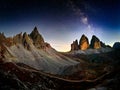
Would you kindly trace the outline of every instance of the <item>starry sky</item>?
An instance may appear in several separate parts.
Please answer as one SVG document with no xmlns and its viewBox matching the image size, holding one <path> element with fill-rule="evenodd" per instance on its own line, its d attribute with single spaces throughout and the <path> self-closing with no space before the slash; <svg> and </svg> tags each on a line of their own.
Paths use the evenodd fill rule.
<svg viewBox="0 0 120 90">
<path fill-rule="evenodd" d="M 70 50 L 70 45 L 73 41 L 73 40 L 77 39 L 79 40 L 82 34 L 85 34 L 89 39 L 90 40 L 93 34 L 94 35 L 95 35 L 103 42 L 112 46 L 114 42 L 120 41 L 120 0 L 0 0 L 0 32 L 4 32 L 6 36 L 12 36 L 16 34 L 21 32 L 25 32 L 30 33 L 36 25 L 46 42 L 50 43 L 52 47 L 59 51 L 65 52 Z"/>
</svg>

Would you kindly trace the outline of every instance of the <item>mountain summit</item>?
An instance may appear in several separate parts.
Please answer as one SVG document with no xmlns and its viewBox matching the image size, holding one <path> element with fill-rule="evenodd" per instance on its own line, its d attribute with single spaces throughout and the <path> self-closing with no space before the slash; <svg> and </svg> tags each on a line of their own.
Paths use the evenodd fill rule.
<svg viewBox="0 0 120 90">
<path fill-rule="evenodd" d="M 42 36 L 38 31 L 37 27 L 36 26 L 30 34 L 31 39 L 33 40 L 33 44 L 38 48 L 40 49 L 45 47 L 44 42 L 44 40 Z"/>
</svg>

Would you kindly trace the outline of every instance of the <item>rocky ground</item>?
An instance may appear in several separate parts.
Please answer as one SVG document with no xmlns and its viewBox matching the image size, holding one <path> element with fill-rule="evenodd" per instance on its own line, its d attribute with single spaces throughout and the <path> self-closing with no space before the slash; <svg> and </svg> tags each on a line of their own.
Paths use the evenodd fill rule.
<svg viewBox="0 0 120 90">
<path fill-rule="evenodd" d="M 114 64 L 113 62 L 109 63 L 109 65 L 104 65 L 104 63 L 98 64 L 94 62 L 94 64 L 89 64 L 85 66 L 83 65 L 85 67 L 86 71 L 82 72 L 77 72 L 72 75 L 68 76 L 53 75 L 48 73 L 45 73 L 41 71 L 35 69 L 27 65 L 18 63 L 19 64 L 16 64 L 12 62 L 6 62 L 2 59 L 0 59 L 0 90 L 81 90 L 118 90 L 120 89 L 119 85 L 120 81 L 120 68 L 119 63 L 120 65 L 120 57 L 119 55 L 120 51 L 115 51 L 113 52 L 105 54 L 107 55 L 105 56 L 110 55 L 112 59 L 114 59 L 116 59 L 116 61 L 114 60 Z M 80 77 L 82 73 L 83 75 L 84 73 L 84 77 Z M 79 58 L 81 57 L 76 57 Z M 83 64 L 85 63 L 84 61 Z M 101 75 L 96 75 L 99 74 Z M 100 56 L 102 56 L 101 54 Z M 72 58 L 74 58 L 73 56 Z M 95 75 L 97 76 L 94 76 Z"/>
</svg>

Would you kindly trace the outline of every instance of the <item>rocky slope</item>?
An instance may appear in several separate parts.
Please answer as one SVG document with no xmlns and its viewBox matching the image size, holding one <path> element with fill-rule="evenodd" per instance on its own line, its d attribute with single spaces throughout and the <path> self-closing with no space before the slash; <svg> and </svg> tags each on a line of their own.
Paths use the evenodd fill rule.
<svg viewBox="0 0 120 90">
<path fill-rule="evenodd" d="M 30 34 L 27 34 L 26 32 L 22 34 L 22 33 L 16 35 L 12 38 L 7 38 L 2 34 L 0 35 L 1 39 L 0 38 L 1 42 L 0 48 L 1 47 L 0 53 L 1 57 L 6 59 L 6 61 L 10 61 L 18 63 L 19 62 L 29 65 L 39 70 L 43 70 L 45 72 L 56 74 L 70 74 L 74 72 L 75 72 L 81 68 L 78 68 L 80 63 L 73 60 L 59 53 L 50 46 L 50 44 L 46 43 L 43 38 L 38 31 L 36 26 Z M 71 68 L 70 70 L 67 68 Z M 10 41 L 8 40 L 10 39 Z"/>
<path fill-rule="evenodd" d="M 119 78 L 120 72 L 119 73 L 120 67 L 120 65 L 119 67 L 120 61 L 120 57 L 119 55 L 120 51 L 114 51 L 104 54 L 100 55 L 99 53 L 99 57 L 110 57 L 113 61 L 107 62 L 107 63 L 103 61 L 103 63 L 85 63 L 83 72 L 77 72 L 71 75 L 63 75 L 65 76 L 59 75 L 54 75 L 37 70 L 34 68 L 22 63 L 6 62 L 4 59 L 0 58 L 0 90 L 118 90 L 120 89 L 119 85 L 120 81 L 120 76 Z M 71 57 L 75 60 L 73 57 L 78 58 L 77 60 L 79 60 L 82 58 L 80 54 L 79 57 L 77 56 L 68 56 Z M 87 58 L 88 57 L 84 56 L 84 61 L 86 57 Z M 90 56 L 89 59 L 91 59 Z M 104 58 L 100 58 L 102 59 Z"/>
</svg>

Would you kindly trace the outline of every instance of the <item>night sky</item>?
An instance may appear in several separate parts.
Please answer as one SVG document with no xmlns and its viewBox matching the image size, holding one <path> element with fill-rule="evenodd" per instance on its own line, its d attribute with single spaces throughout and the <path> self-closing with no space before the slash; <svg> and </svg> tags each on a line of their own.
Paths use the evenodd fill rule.
<svg viewBox="0 0 120 90">
<path fill-rule="evenodd" d="M 96 35 L 101 40 L 105 43 L 110 45 L 112 46 L 114 42 L 119 41 L 120 41 L 120 0 L 0 0 L 0 32 L 4 32 L 6 36 L 12 36 L 16 34 L 21 32 L 25 32 L 30 33 L 33 29 L 36 25 L 37 26 L 39 31 L 42 35 L 44 37 L 45 41 L 51 44 L 53 48 L 54 48 L 59 51 L 69 51 L 70 49 L 70 45 L 73 41 L 73 40 L 77 39 L 79 40 L 82 34 L 85 34 L 90 40 L 92 35 Z"/>
</svg>

